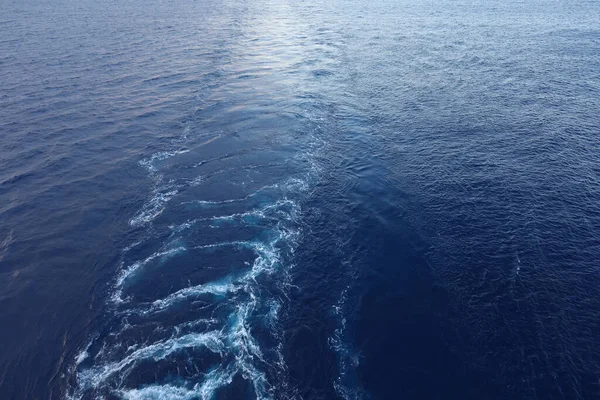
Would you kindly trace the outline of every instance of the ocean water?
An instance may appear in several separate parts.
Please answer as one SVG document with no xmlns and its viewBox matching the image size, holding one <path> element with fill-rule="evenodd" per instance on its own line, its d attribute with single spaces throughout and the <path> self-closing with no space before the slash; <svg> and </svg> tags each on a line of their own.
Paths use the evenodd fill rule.
<svg viewBox="0 0 600 400">
<path fill-rule="evenodd" d="M 0 399 L 600 399 L 600 10 L 598 1 L 529 0 L 351 1 L 227 0 L 0 0 Z"/>
</svg>

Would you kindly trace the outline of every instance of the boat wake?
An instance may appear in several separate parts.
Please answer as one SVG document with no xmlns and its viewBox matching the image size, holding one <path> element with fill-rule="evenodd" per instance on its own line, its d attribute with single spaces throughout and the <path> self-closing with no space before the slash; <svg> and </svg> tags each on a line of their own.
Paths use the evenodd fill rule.
<svg viewBox="0 0 600 400">
<path fill-rule="evenodd" d="M 155 154 L 139 162 L 154 182 L 152 195 L 130 222 L 131 228 L 143 231 L 142 239 L 122 250 L 122 264 L 114 282 L 108 305 L 106 324 L 76 357 L 72 370 L 73 378 L 69 398 L 180 399 L 210 399 L 222 391 L 232 397 L 253 391 L 255 398 L 268 399 L 286 391 L 286 368 L 281 351 L 282 345 L 278 323 L 278 312 L 289 288 L 288 274 L 295 246 L 301 232 L 299 222 L 301 201 L 307 192 L 315 171 L 293 172 L 280 182 L 272 178 L 283 174 L 269 172 L 273 167 L 293 171 L 294 157 L 258 165 L 243 153 L 198 163 L 205 152 L 217 152 L 224 147 L 216 140 L 196 146 L 191 142 L 189 147 Z M 221 171 L 228 171 L 226 188 L 217 194 L 208 190 L 213 180 L 222 177 Z M 222 164 L 203 174 L 202 168 L 216 163 Z M 193 180 L 180 170 L 193 170 Z"/>
</svg>

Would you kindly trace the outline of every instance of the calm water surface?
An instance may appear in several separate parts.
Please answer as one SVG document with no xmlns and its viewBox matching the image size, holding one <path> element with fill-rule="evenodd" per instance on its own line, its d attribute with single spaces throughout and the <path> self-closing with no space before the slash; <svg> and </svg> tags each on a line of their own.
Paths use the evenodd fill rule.
<svg viewBox="0 0 600 400">
<path fill-rule="evenodd" d="M 148 1 L 0 0 L 0 399 L 600 399 L 600 8 L 598 1 L 424 1 L 152 0 Z"/>
</svg>

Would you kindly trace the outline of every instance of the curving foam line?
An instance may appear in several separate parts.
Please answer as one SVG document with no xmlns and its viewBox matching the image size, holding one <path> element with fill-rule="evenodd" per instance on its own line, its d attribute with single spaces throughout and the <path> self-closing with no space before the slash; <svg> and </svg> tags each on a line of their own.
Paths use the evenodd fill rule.
<svg viewBox="0 0 600 400">
<path fill-rule="evenodd" d="M 142 267 L 146 265 L 155 259 L 160 258 L 167 258 L 176 254 L 188 250 L 183 245 L 178 247 L 163 251 L 154 253 L 142 261 L 135 262 L 121 272 L 117 280 L 117 286 L 122 286 L 126 279 L 137 271 Z"/>
<path fill-rule="evenodd" d="M 254 388 L 255 393 L 258 399 L 271 399 L 272 397 L 267 379 L 265 373 L 256 368 L 255 363 L 258 358 L 263 364 L 272 365 L 265 360 L 259 345 L 253 337 L 247 324 L 252 313 L 257 304 L 257 298 L 252 295 L 252 300 L 240 306 L 233 317 L 234 321 L 229 335 L 228 336 L 229 343 L 235 354 L 236 360 L 235 366 L 242 374 L 244 378 L 250 380 Z"/>
<path fill-rule="evenodd" d="M 163 257 L 167 258 L 176 254 L 187 250 L 187 248 L 183 246 L 178 246 L 180 247 L 170 249 L 165 251 L 155 253 L 151 255 L 144 260 L 133 263 L 129 267 L 122 269 L 119 275 L 115 284 L 115 291 L 111 297 L 111 300 L 115 303 L 123 303 L 126 299 L 122 299 L 123 285 L 127 278 L 134 274 L 150 262 L 157 258 Z"/>
<path fill-rule="evenodd" d="M 186 388 L 169 385 L 151 385 L 141 389 L 119 390 L 120 397 L 126 400 L 194 400 L 198 399 L 198 392 L 195 390 L 190 390 Z"/>
<path fill-rule="evenodd" d="M 76 395 L 83 397 L 84 390 L 103 388 L 126 399 L 212 399 L 217 389 L 230 384 L 237 373 L 251 381 L 257 397 L 263 399 L 273 398 L 272 390 L 265 374 L 257 365 L 271 365 L 264 355 L 259 343 L 252 334 L 250 322 L 266 300 L 270 310 L 263 316 L 271 327 L 275 327 L 280 303 L 273 299 L 262 299 L 260 283 L 256 279 L 262 274 L 270 274 L 276 270 L 281 260 L 279 244 L 287 241 L 292 249 L 299 232 L 286 225 L 286 221 L 295 221 L 301 209 L 296 202 L 283 196 L 261 207 L 241 213 L 190 220 L 180 225 L 170 227 L 174 236 L 201 221 L 232 221 L 239 219 L 243 223 L 253 223 L 243 219 L 247 217 L 256 217 L 275 221 L 269 230 L 276 235 L 267 241 L 234 241 L 197 246 L 192 249 L 238 246 L 252 249 L 256 256 L 250 270 L 234 280 L 230 277 L 217 281 L 182 289 L 149 304 L 149 308 L 143 311 L 138 307 L 129 305 L 130 311 L 144 316 L 150 312 L 166 310 L 172 305 L 191 297 L 206 294 L 225 296 L 238 291 L 243 291 L 245 301 L 238 302 L 229 319 L 229 324 L 221 329 L 202 333 L 190 333 L 179 336 L 181 332 L 196 328 L 200 320 L 186 323 L 174 330 L 175 337 L 148 345 L 140 344 L 130 347 L 128 355 L 117 361 L 110 361 L 110 347 L 105 352 L 106 342 L 93 359 L 95 366 L 78 371 Z M 228 365 L 222 365 L 203 375 L 203 379 L 199 383 L 151 385 L 140 388 L 120 389 L 120 384 L 113 381 L 118 373 L 120 382 L 129 374 L 138 362 L 145 360 L 162 360 L 184 348 L 203 347 L 215 353 L 232 355 L 235 361 Z M 163 177 L 158 174 L 155 162 L 189 151 L 178 150 L 158 153 L 140 162 L 155 179 L 156 187 L 153 196 L 130 222 L 132 226 L 148 224 L 163 212 L 168 202 L 179 193 L 182 186 L 171 182 L 161 185 Z M 117 279 L 113 300 L 122 303 L 122 290 L 126 280 L 154 259 L 170 257 L 188 249 L 180 246 L 155 253 L 122 269 Z M 194 201 L 188 202 L 203 205 L 220 205 L 244 201 L 266 190 L 277 189 L 285 193 L 307 191 L 308 183 L 303 179 L 291 178 L 282 183 L 267 185 L 242 198 L 217 201 Z M 88 357 L 89 344 L 75 359 L 75 368 Z M 272 361 L 276 366 L 286 367 L 278 345 L 279 360 Z M 203 178 L 199 177 L 190 184 L 200 183 Z M 220 321 L 210 319 L 215 325 Z"/>
<path fill-rule="evenodd" d="M 233 380 L 233 378 L 237 372 L 237 371 L 230 368 L 226 369 L 218 368 L 209 372 L 205 377 L 203 382 L 198 389 L 198 394 L 202 400 L 212 400 L 217 389 L 224 387 L 230 384 Z"/>
<path fill-rule="evenodd" d="M 177 150 L 159 152 L 154 154 L 149 158 L 139 161 L 139 164 L 148 170 L 152 174 L 156 173 L 157 170 L 154 164 L 155 161 L 162 161 L 177 155 L 182 154 L 189 152 L 189 149 L 181 149 Z"/>
<path fill-rule="evenodd" d="M 162 299 L 157 300 L 152 303 L 150 311 L 153 312 L 163 310 L 179 302 L 191 297 L 195 297 L 202 294 L 212 294 L 216 296 L 223 296 L 230 292 L 233 292 L 237 290 L 236 286 L 231 281 L 231 277 L 221 282 L 208 283 L 191 287 L 188 287 L 177 291 Z"/>
<path fill-rule="evenodd" d="M 167 188 L 163 190 L 173 189 L 162 193 L 161 190 L 156 190 L 153 197 L 149 201 L 143 208 L 141 212 L 134 217 L 129 222 L 131 226 L 139 226 L 147 224 L 155 219 L 164 212 L 166 203 L 179 193 L 179 189 Z"/>
<path fill-rule="evenodd" d="M 144 347 L 135 350 L 130 354 L 118 362 L 110 363 L 103 366 L 80 372 L 81 379 L 84 383 L 83 388 L 97 387 L 113 375 L 142 360 L 150 359 L 157 360 L 161 360 L 174 353 L 186 348 L 191 348 L 202 347 L 206 348 L 214 353 L 222 353 L 224 346 L 219 332 L 215 331 L 204 333 L 192 333 L 179 337 L 173 338 Z"/>
<path fill-rule="evenodd" d="M 347 286 L 341 293 L 339 301 L 332 308 L 334 313 L 339 319 L 339 325 L 335 330 L 333 334 L 328 340 L 329 346 L 337 355 L 339 368 L 339 374 L 333 382 L 334 389 L 338 395 L 345 400 L 359 400 L 365 398 L 363 391 L 360 387 L 352 388 L 348 381 L 354 375 L 359 363 L 359 358 L 348 344 L 345 343 L 347 321 L 344 315 L 344 308 L 346 303 L 347 295 L 350 286 Z"/>
</svg>

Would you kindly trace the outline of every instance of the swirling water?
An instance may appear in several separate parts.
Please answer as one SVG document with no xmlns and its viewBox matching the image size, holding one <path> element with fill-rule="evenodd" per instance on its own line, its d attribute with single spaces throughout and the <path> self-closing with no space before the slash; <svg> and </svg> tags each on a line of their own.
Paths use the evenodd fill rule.
<svg viewBox="0 0 600 400">
<path fill-rule="evenodd" d="M 0 124 L 3 136 L 0 154 L 0 398 L 134 399 L 312 399 L 457 398 L 589 399 L 600 397 L 600 159 L 600 4 L 589 1 L 440 1 L 302 1 L 154 0 L 148 1 L 0 0 Z"/>
</svg>

